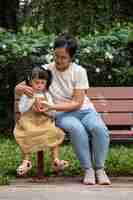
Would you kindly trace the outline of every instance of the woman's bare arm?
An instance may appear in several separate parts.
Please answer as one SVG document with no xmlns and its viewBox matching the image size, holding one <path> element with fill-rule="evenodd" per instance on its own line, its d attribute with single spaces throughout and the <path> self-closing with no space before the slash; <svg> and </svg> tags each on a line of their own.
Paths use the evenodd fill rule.
<svg viewBox="0 0 133 200">
<path fill-rule="evenodd" d="M 25 94 L 30 97 L 34 96 L 33 95 L 33 88 L 25 84 L 25 82 L 23 82 L 19 83 L 17 86 L 16 84 L 15 91 L 17 95 L 20 95 Z"/>
<path fill-rule="evenodd" d="M 52 110 L 61 111 L 70 111 L 78 109 L 82 106 L 84 100 L 85 92 L 84 90 L 79 89 L 75 89 L 74 91 L 72 100 L 69 102 L 63 102 L 59 104 L 56 104 L 49 106 L 46 105 L 48 109 L 48 111 Z"/>
</svg>

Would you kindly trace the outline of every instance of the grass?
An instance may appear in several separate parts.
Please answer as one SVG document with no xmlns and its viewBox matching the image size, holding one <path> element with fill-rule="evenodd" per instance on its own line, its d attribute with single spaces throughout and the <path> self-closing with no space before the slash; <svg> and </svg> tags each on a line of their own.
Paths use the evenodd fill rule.
<svg viewBox="0 0 133 200">
<path fill-rule="evenodd" d="M 16 177 L 16 169 L 19 164 L 20 164 L 21 160 L 21 154 L 18 146 L 13 138 L 9 138 L 1 137 L 0 142 L 0 185 L 9 184 L 11 179 L 15 177 Z M 133 175 L 133 149 L 131 144 L 129 145 L 111 145 L 110 148 L 106 162 L 106 169 L 107 173 L 111 176 L 116 176 L 123 175 L 121 176 Z M 61 148 L 60 158 L 68 160 L 71 164 L 69 168 L 62 173 L 63 176 L 70 176 L 81 175 L 82 173 L 79 162 L 76 158 L 76 157 L 72 149 L 71 145 L 63 145 Z M 45 175 L 48 176 L 54 176 L 54 173 L 51 167 L 51 153 L 52 152 L 48 151 L 45 154 Z M 36 155 L 32 154 L 33 167 L 31 171 L 30 171 L 28 175 L 33 177 L 36 173 Z"/>
</svg>

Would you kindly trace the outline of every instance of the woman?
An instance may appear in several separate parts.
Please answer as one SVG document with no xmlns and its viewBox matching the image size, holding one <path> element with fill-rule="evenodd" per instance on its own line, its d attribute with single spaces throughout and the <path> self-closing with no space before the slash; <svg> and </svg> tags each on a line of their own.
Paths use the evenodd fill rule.
<svg viewBox="0 0 133 200">
<path fill-rule="evenodd" d="M 89 88 L 87 74 L 84 68 L 72 62 L 75 53 L 77 48 L 77 44 L 76 39 L 66 34 L 60 36 L 55 40 L 54 47 L 54 62 L 47 65 L 47 67 L 51 70 L 53 77 L 53 81 L 49 89 L 49 91 L 54 101 L 54 105 L 46 107 L 49 110 L 55 110 L 57 111 L 55 115 L 56 121 L 56 125 L 64 130 L 69 133 L 74 150 L 80 162 L 81 166 L 85 171 L 83 180 L 83 184 L 92 185 L 96 183 L 104 185 L 105 184 L 109 185 L 110 181 L 107 176 L 104 170 L 104 163 L 107 155 L 109 144 L 109 135 L 108 130 L 104 123 L 101 119 L 99 115 L 94 108 L 94 107 L 85 93 L 85 90 Z M 24 93 L 29 95 L 33 94 L 32 88 L 28 87 L 22 83 L 16 86 L 16 92 L 21 94 Z M 33 108 L 38 112 L 43 112 L 38 101 Z M 91 148 L 90 145 L 90 139 L 91 141 Z"/>
</svg>

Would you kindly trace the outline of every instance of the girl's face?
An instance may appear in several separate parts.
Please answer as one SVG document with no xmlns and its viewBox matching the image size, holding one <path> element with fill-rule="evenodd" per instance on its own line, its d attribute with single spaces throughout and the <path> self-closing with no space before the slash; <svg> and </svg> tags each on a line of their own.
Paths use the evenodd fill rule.
<svg viewBox="0 0 133 200">
<path fill-rule="evenodd" d="M 69 68 L 69 64 L 70 65 L 72 59 L 71 58 L 69 54 L 66 49 L 67 48 L 56 48 L 54 51 L 54 57 L 55 65 L 56 69 L 62 72 Z"/>
<path fill-rule="evenodd" d="M 43 91 L 45 89 L 46 85 L 46 83 L 47 81 L 43 79 L 33 79 L 32 82 L 32 88 L 36 91 Z"/>
</svg>

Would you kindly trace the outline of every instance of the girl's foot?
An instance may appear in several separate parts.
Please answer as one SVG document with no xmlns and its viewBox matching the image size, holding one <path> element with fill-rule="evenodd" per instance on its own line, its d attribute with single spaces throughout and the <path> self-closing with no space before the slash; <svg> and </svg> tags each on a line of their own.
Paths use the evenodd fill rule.
<svg viewBox="0 0 133 200">
<path fill-rule="evenodd" d="M 17 168 L 17 173 L 20 177 L 21 176 L 27 173 L 32 167 L 31 161 L 29 160 L 23 160 L 22 164 Z"/>
<path fill-rule="evenodd" d="M 69 165 L 68 161 L 64 160 L 55 159 L 53 165 L 54 172 L 55 171 L 59 171 L 63 170 L 69 166 Z"/>
</svg>

